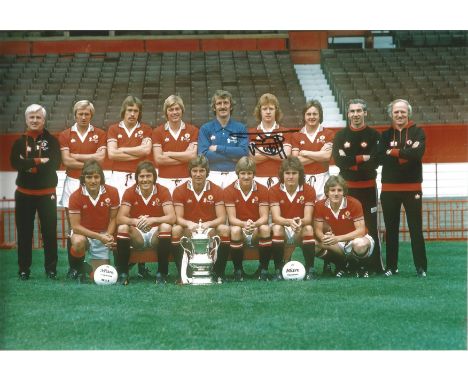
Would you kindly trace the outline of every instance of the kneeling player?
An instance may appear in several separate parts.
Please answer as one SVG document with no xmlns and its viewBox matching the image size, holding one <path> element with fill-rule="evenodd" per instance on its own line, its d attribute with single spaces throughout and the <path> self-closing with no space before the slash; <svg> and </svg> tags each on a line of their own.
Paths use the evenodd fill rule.
<svg viewBox="0 0 468 382">
<path fill-rule="evenodd" d="M 117 245 L 117 264 L 119 275 L 119 282 L 126 286 L 129 281 L 128 271 L 129 267 L 130 248 L 131 244 L 135 249 L 153 248 L 157 251 L 158 259 L 158 271 L 156 275 L 156 283 L 166 283 L 168 272 L 168 256 L 170 252 L 170 245 L 172 225 L 175 221 L 175 213 L 171 197 L 167 188 L 156 183 L 157 177 L 154 165 L 149 161 L 145 161 L 138 164 L 135 174 L 136 184 L 125 191 L 122 198 L 122 204 L 117 217 L 118 228 Z"/>
<path fill-rule="evenodd" d="M 373 251 L 374 245 L 374 241 L 372 237 L 368 235 L 364 220 L 363 212 L 361 203 L 356 199 L 347 195 L 348 188 L 344 179 L 339 175 L 330 177 L 325 184 L 324 189 L 327 198 L 316 203 L 314 214 L 314 229 L 319 248 L 325 250 L 322 256 L 324 259 L 335 263 L 337 270 L 336 277 L 343 277 L 349 271 L 356 271 L 356 277 L 368 277 L 368 272 L 365 270 L 364 263 Z"/>
<path fill-rule="evenodd" d="M 217 254 L 217 258 L 213 268 L 214 278 L 217 283 L 223 283 L 226 264 L 229 255 L 230 233 L 229 227 L 226 223 L 226 212 L 223 197 L 223 190 L 218 186 L 207 179 L 209 172 L 209 167 L 208 160 L 202 154 L 189 161 L 189 171 L 191 179 L 174 190 L 173 196 L 174 204 L 177 220 L 177 224 L 173 228 L 172 234 L 173 246 L 173 251 L 180 276 L 181 270 L 183 250 L 180 244 L 180 238 L 184 235 L 190 237 L 192 232 L 197 229 L 200 221 L 203 229 L 214 228 L 209 233 L 220 235 L 221 243 Z"/>
<path fill-rule="evenodd" d="M 102 168 L 96 160 L 89 160 L 84 163 L 80 178 L 81 187 L 72 193 L 69 200 L 69 206 L 70 222 L 72 230 L 71 241 L 69 278 L 83 280 L 90 269 L 84 261 L 86 251 L 88 250 L 93 271 L 100 265 L 109 263 L 109 251 L 115 246 L 114 235 L 116 227 L 116 217 L 119 206 L 119 197 L 117 188 L 105 184 L 105 178 Z"/>
<path fill-rule="evenodd" d="M 243 157 L 237 162 L 235 170 L 239 179 L 224 189 L 224 200 L 229 221 L 231 237 L 231 257 L 234 267 L 234 276 L 236 281 L 243 281 L 243 265 L 242 267 L 244 249 L 243 246 L 245 240 L 250 245 L 253 243 L 258 243 L 260 260 L 267 258 L 267 254 L 271 248 L 270 229 L 268 225 L 269 206 L 268 201 L 268 189 L 254 180 L 256 166 L 254 160 L 248 157 Z"/>
<path fill-rule="evenodd" d="M 302 250 L 305 262 L 306 274 L 305 280 L 312 280 L 316 278 L 314 268 L 315 242 L 313 234 L 312 217 L 316 196 L 314 188 L 305 183 L 304 168 L 297 157 L 289 157 L 282 161 L 279 171 L 280 182 L 274 186 L 269 190 L 269 199 L 273 225 L 272 230 L 273 235 L 272 242 L 272 253 L 275 265 L 276 273 L 273 280 L 282 280 L 282 274 L 284 246 L 285 240 L 290 244 L 297 244 L 301 245 Z M 263 264 L 266 268 L 263 266 L 261 272 L 261 278 L 266 280 L 269 257 Z"/>
</svg>

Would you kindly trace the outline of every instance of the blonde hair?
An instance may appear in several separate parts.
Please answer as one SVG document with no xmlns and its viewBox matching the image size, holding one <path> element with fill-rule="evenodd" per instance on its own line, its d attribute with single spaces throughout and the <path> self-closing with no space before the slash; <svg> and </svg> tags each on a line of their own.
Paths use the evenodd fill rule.
<svg viewBox="0 0 468 382">
<path fill-rule="evenodd" d="M 186 112 L 185 111 L 185 107 L 183 101 L 181 97 L 177 95 L 171 95 L 165 99 L 163 106 L 163 112 L 166 119 L 167 119 L 167 109 L 176 104 L 179 105 L 182 110 L 182 113 Z"/>
<path fill-rule="evenodd" d="M 281 111 L 278 98 L 274 95 L 270 93 L 265 93 L 260 97 L 254 110 L 253 114 L 256 118 L 258 122 L 261 122 L 262 118 L 261 117 L 261 108 L 262 106 L 271 105 L 269 104 L 274 105 L 276 110 L 275 114 L 275 118 L 276 122 L 279 122 L 283 117 L 283 112 Z"/>
</svg>

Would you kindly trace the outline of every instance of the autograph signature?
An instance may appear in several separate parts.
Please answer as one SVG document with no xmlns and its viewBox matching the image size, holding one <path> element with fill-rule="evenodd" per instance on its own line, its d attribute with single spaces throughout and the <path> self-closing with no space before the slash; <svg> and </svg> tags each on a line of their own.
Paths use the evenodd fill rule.
<svg viewBox="0 0 468 382">
<path fill-rule="evenodd" d="M 276 134 L 272 134 L 268 135 L 264 133 L 255 132 L 251 133 L 235 133 L 231 134 L 232 137 L 239 138 L 245 138 L 251 136 L 257 136 L 256 142 L 250 142 L 248 146 L 250 152 L 253 156 L 257 150 L 260 153 L 265 155 L 272 156 L 279 155 L 281 159 L 285 159 L 287 156 L 284 150 L 283 146 L 283 142 L 285 138 L 283 134 L 288 133 L 294 133 L 300 130 L 299 129 L 295 130 L 287 130 L 281 131 L 282 135 Z"/>
</svg>

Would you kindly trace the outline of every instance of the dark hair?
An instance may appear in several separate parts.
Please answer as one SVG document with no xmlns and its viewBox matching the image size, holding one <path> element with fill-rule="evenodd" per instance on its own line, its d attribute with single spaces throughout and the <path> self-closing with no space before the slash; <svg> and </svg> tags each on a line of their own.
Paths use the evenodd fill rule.
<svg viewBox="0 0 468 382">
<path fill-rule="evenodd" d="M 100 184 L 103 185 L 105 184 L 105 176 L 101 166 L 96 160 L 92 159 L 91 159 L 84 162 L 84 165 L 81 172 L 80 179 L 80 184 L 84 186 L 85 184 L 85 177 L 86 175 L 99 174 L 101 178 Z"/>
<path fill-rule="evenodd" d="M 333 175 L 329 177 L 324 186 L 324 192 L 327 197 L 328 192 L 331 187 L 340 186 L 343 188 L 343 192 L 345 197 L 348 193 L 348 187 L 346 182 L 342 176 L 340 175 Z"/>
<path fill-rule="evenodd" d="M 135 173 L 135 179 L 137 182 L 138 176 L 142 170 L 146 170 L 151 173 L 153 174 L 154 179 L 154 183 L 156 183 L 157 177 L 156 169 L 155 169 L 154 165 L 151 161 L 147 160 L 145 161 L 139 162 L 139 164 L 137 166 Z"/>
<path fill-rule="evenodd" d="M 302 186 L 305 182 L 305 177 L 304 168 L 298 157 L 292 156 L 290 156 L 282 161 L 279 170 L 278 176 L 280 180 L 281 183 L 284 183 L 284 172 L 289 171 L 287 170 L 298 171 L 299 173 L 299 185 L 301 185 Z"/>
<path fill-rule="evenodd" d="M 188 166 L 189 173 L 191 173 L 191 171 L 194 167 L 198 167 L 205 168 L 207 173 L 207 177 L 209 174 L 209 163 L 207 159 L 204 155 L 199 155 L 196 157 L 189 161 Z"/>
<path fill-rule="evenodd" d="M 120 115 L 122 119 L 124 118 L 127 107 L 130 106 L 136 105 L 139 109 L 138 122 L 141 122 L 142 117 L 143 105 L 141 100 L 137 97 L 130 95 L 126 97 L 122 103 L 120 113 Z"/>
<path fill-rule="evenodd" d="M 317 100 L 312 99 L 312 100 L 307 101 L 306 105 L 304 107 L 302 112 L 302 116 L 304 120 L 304 124 L 305 123 L 305 119 L 304 116 L 306 112 L 310 107 L 314 107 L 318 109 L 319 115 L 319 119 L 321 124 L 323 121 L 323 108 L 320 102 Z"/>
</svg>

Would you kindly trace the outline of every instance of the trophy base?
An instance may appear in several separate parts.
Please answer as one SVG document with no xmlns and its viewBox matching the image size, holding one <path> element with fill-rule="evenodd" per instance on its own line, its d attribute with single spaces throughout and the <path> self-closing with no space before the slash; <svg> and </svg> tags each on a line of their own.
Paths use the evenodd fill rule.
<svg viewBox="0 0 468 382">
<path fill-rule="evenodd" d="M 208 285 L 213 284 L 211 273 L 209 270 L 193 270 L 191 279 L 189 279 L 189 283 L 192 285 Z"/>
</svg>

